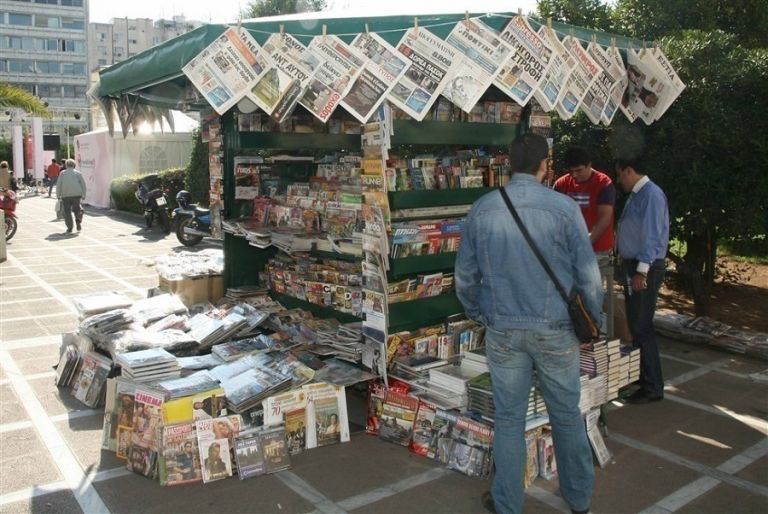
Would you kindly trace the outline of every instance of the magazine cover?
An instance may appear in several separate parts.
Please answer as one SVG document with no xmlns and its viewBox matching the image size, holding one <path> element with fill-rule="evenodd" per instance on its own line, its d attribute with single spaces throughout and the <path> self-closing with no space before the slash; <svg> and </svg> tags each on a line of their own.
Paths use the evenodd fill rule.
<svg viewBox="0 0 768 514">
<path fill-rule="evenodd" d="M 434 404 L 420 399 L 415 421 L 410 448 L 412 452 L 422 456 L 429 456 L 430 445 L 433 438 L 437 435 L 435 420 L 435 416 L 437 408 Z"/>
<path fill-rule="evenodd" d="M 173 425 L 167 425 L 162 428 L 162 439 L 159 463 L 159 478 L 161 485 L 173 485 L 198 482 L 202 480 L 202 473 L 198 447 L 197 435 L 193 423 L 182 423 Z"/>
<path fill-rule="evenodd" d="M 234 437 L 234 430 L 226 417 L 215 419 L 195 421 L 198 443 L 198 447 L 203 479 L 205 483 L 229 477 L 233 474 L 230 450 L 230 442 Z"/>
<path fill-rule="evenodd" d="M 313 403 L 314 411 L 314 421 L 317 446 L 323 446 L 340 442 L 340 434 L 341 430 L 339 420 L 339 411 L 336 397 L 324 397 L 315 399 Z"/>
<path fill-rule="evenodd" d="M 365 63 L 362 72 L 353 83 L 348 93 L 341 102 L 343 107 L 362 123 L 366 123 L 409 68 L 411 64 L 390 45 L 379 36 L 373 33 L 362 33 L 357 35 L 350 46 L 351 50 Z"/>
<path fill-rule="evenodd" d="M 398 51 L 410 61 L 411 65 L 405 74 L 396 84 L 389 96 L 389 100 L 415 120 L 422 121 L 438 97 L 450 78 L 453 65 L 459 55 L 457 50 L 425 28 L 415 27 L 405 32 L 397 47 Z"/>
<path fill-rule="evenodd" d="M 183 67 L 182 70 L 196 88 L 219 114 L 223 114 L 233 106 L 247 93 L 249 89 L 269 68 L 259 45 L 245 29 L 229 28 L 215 41 Z"/>
<path fill-rule="evenodd" d="M 242 480 L 266 473 L 266 468 L 260 432 L 252 432 L 250 433 L 244 433 L 235 438 L 235 454 L 239 478 Z"/>
<path fill-rule="evenodd" d="M 283 427 L 273 427 L 275 428 L 265 429 L 261 434 L 261 439 L 266 471 L 268 473 L 273 473 L 290 468 L 290 458 L 286 443 L 285 431 Z"/>
<path fill-rule="evenodd" d="M 131 444 L 129 448 L 126 464 L 127 469 L 135 473 L 152 478 L 155 476 L 157 453 L 155 450 L 137 445 Z"/>
<path fill-rule="evenodd" d="M 273 65 L 256 83 L 248 94 L 249 98 L 279 123 L 283 123 L 292 113 L 299 101 L 305 93 L 314 73 L 314 68 L 319 64 L 319 60 L 294 38 L 288 34 L 271 34 L 263 49 L 272 61 Z"/>
<path fill-rule="evenodd" d="M 507 24 L 499 37 L 513 49 L 512 57 L 507 61 L 494 81 L 495 85 L 521 106 L 525 106 L 534 94 L 540 87 L 550 68 L 553 50 L 546 39 L 542 38 L 530 25 L 525 16 L 514 16 Z"/>
<path fill-rule="evenodd" d="M 117 439 L 118 427 L 122 426 L 130 429 L 132 424 L 135 390 L 135 383 L 118 377 L 110 380 L 114 385 L 114 390 L 112 394 L 112 402 L 107 402 L 105 409 L 104 438 L 102 448 L 115 452 L 117 451 Z"/>
<path fill-rule="evenodd" d="M 571 54 L 562 44 L 554 31 L 545 25 L 542 25 L 538 31 L 539 37 L 546 41 L 552 50 L 549 70 L 540 86 L 534 93 L 535 98 L 545 111 L 549 112 L 554 109 L 563 96 L 568 79 L 572 71 L 576 65 L 575 60 Z"/>
<path fill-rule="evenodd" d="M 121 459 L 127 459 L 130 447 L 132 434 L 132 426 L 117 426 L 116 443 L 116 456 Z"/>
<path fill-rule="evenodd" d="M 470 113 L 479 100 L 512 55 L 512 49 L 498 37 L 498 33 L 478 19 L 471 19 L 458 22 L 445 41 L 457 50 L 460 54 L 455 70 L 441 94 L 465 112 Z"/>
<path fill-rule="evenodd" d="M 259 170 L 263 159 L 259 157 L 250 157 L 238 156 L 234 158 L 235 180 L 235 200 L 252 200 L 259 196 L 260 191 Z"/>
<path fill-rule="evenodd" d="M 412 435 L 416 413 L 418 406 L 418 399 L 414 397 L 392 391 L 388 391 L 383 405 L 379 437 L 380 439 L 398 444 L 404 446 L 408 446 Z"/>
<path fill-rule="evenodd" d="M 570 36 L 566 36 L 562 41 L 562 45 L 569 51 L 575 62 L 575 66 L 566 83 L 565 90 L 560 99 L 556 107 L 558 113 L 562 119 L 570 119 L 576 112 L 596 77 L 599 70 L 599 67 L 584 49 L 577 38 Z"/>
<path fill-rule="evenodd" d="M 368 385 L 368 411 L 366 425 L 366 433 L 378 436 L 380 427 L 380 419 L 383 412 L 383 406 L 387 388 L 385 384 L 379 382 L 371 381 Z"/>
<path fill-rule="evenodd" d="M 428 451 L 427 456 L 437 460 L 444 464 L 448 464 L 452 447 L 453 439 L 452 435 L 458 419 L 457 415 L 441 409 L 437 409 L 435 415 L 433 426 L 434 433 Z"/>
<path fill-rule="evenodd" d="M 453 441 L 448 462 L 448 466 L 469 476 L 486 477 L 490 475 L 492 465 L 491 452 L 493 437 L 493 431 L 489 426 L 461 415 L 457 420 L 451 436 Z"/>
<path fill-rule="evenodd" d="M 303 387 L 308 399 L 306 419 L 307 423 L 307 431 L 306 448 L 312 448 L 337 442 L 348 442 L 350 438 L 349 425 L 345 391 L 345 387 L 322 383 L 308 384 Z"/>
<path fill-rule="evenodd" d="M 306 409 L 302 407 L 285 412 L 285 429 L 287 445 L 289 451 L 291 455 L 299 453 L 306 448 Z"/>
<path fill-rule="evenodd" d="M 82 364 L 79 373 L 74 381 L 73 394 L 77 399 L 88 406 L 93 408 L 97 406 L 101 399 L 104 386 L 111 367 L 111 362 L 107 358 L 93 352 L 89 352 L 84 355 Z"/>
<path fill-rule="evenodd" d="M 157 430 L 162 421 L 162 405 L 164 401 L 163 395 L 153 390 L 137 387 L 136 390 L 133 410 L 132 431 L 131 445 L 149 448 L 156 451 L 158 449 Z"/>
<path fill-rule="evenodd" d="M 334 35 L 316 36 L 310 43 L 309 49 L 317 58 L 320 62 L 304 96 L 300 99 L 300 104 L 308 110 L 321 121 L 326 122 L 349 91 L 355 81 L 363 70 L 364 64 L 363 60 L 352 52 L 346 43 Z"/>
</svg>

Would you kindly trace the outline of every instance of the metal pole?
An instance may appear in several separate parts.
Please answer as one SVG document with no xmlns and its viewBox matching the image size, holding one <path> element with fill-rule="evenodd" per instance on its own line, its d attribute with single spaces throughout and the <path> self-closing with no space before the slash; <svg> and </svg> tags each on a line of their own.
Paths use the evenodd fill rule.
<svg viewBox="0 0 768 514">
<path fill-rule="evenodd" d="M 65 126 L 66 141 L 67 155 L 67 159 L 70 159 L 70 133 L 69 126 L 67 126 L 66 128 Z"/>
</svg>

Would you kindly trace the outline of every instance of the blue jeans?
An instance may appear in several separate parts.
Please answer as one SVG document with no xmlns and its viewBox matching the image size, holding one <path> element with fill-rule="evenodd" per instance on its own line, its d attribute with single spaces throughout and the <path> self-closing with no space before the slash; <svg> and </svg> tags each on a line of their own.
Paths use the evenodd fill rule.
<svg viewBox="0 0 768 514">
<path fill-rule="evenodd" d="M 591 449 L 587 438 L 585 424 L 580 413 L 579 349 L 575 336 L 571 330 L 546 331 L 512 330 L 501 332 L 486 328 L 487 357 L 492 379 L 495 413 L 494 456 L 496 471 L 492 492 L 497 513 L 522 513 L 524 494 L 523 490 L 526 455 L 524 435 L 526 413 L 534 368 L 537 372 L 539 383 L 551 421 L 561 494 L 573 510 L 586 510 L 590 507 L 594 480 L 594 472 Z"/>
</svg>

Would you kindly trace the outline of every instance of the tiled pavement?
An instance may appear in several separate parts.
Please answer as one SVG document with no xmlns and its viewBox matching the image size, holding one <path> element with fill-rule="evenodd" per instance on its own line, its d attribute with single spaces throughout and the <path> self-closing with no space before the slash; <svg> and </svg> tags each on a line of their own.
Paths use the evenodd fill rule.
<svg viewBox="0 0 768 514">
<path fill-rule="evenodd" d="M 489 483 L 435 467 L 432 461 L 411 455 L 405 449 L 356 433 L 350 443 L 313 450 L 294 457 L 292 470 L 243 482 L 233 479 L 203 485 L 162 488 L 155 482 L 127 473 L 115 456 L 100 450 L 101 412 L 90 410 L 53 385 L 52 365 L 57 361 L 60 333 L 74 329 L 76 320 L 70 297 L 94 291 L 117 290 L 139 299 L 155 282 L 154 271 L 140 261 L 179 247 L 173 236 L 162 238 L 158 231 L 145 232 L 136 218 L 103 212 L 87 215 L 82 234 L 62 237 L 63 223 L 53 221 L 53 199 L 28 197 L 19 205 L 20 229 L 9 245 L 9 261 L 0 264 L 0 513 L 154 512 L 171 513 L 205 512 L 458 513 L 482 512 L 478 499 Z M 766 369 L 766 363 L 672 340 L 662 340 L 663 364 L 668 384 L 665 402 L 633 407 L 610 406 L 607 445 L 613 453 L 613 461 L 597 473 L 593 513 L 703 513 L 768 512 L 768 385 L 749 376 Z M 526 513 L 569 512 L 558 494 L 557 482 L 538 480 L 527 490 Z M 362 421 L 361 399 L 353 394 L 349 397 L 353 420 Z"/>
</svg>

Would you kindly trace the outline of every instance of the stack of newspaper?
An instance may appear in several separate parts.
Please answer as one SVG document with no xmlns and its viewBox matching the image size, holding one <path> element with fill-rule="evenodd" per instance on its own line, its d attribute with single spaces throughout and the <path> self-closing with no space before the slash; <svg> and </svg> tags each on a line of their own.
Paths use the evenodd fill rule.
<svg viewBox="0 0 768 514">
<path fill-rule="evenodd" d="M 495 408 L 493 400 L 491 377 L 490 372 L 485 372 L 470 380 L 467 385 L 468 393 L 468 410 L 478 413 L 485 419 L 493 421 L 495 414 Z"/>
<path fill-rule="evenodd" d="M 110 359 L 95 352 L 90 351 L 84 355 L 82 361 L 79 371 L 74 381 L 72 392 L 73 396 L 91 408 L 95 408 L 101 403 L 104 398 L 105 390 L 104 386 L 112 367 L 112 363 Z"/>
<path fill-rule="evenodd" d="M 580 376 L 581 387 L 580 408 L 582 414 L 607 402 L 607 376 L 603 374 L 590 377 L 587 373 Z"/>
<path fill-rule="evenodd" d="M 100 338 L 108 334 L 114 333 L 120 330 L 124 329 L 134 321 L 134 317 L 130 311 L 126 309 L 116 309 L 95 315 L 85 318 L 80 324 L 80 330 L 84 335 L 95 338 Z"/>
<path fill-rule="evenodd" d="M 234 312 L 232 312 L 221 318 L 216 318 L 203 313 L 198 314 L 189 319 L 188 323 L 190 336 L 195 340 L 199 342 L 202 348 L 207 348 L 231 337 L 240 331 L 247 323 L 246 318 Z"/>
<path fill-rule="evenodd" d="M 77 310 L 79 319 L 117 309 L 129 308 L 133 302 L 130 298 L 121 293 L 113 292 L 103 292 L 73 297 L 72 302 Z"/>
<path fill-rule="evenodd" d="M 472 371 L 476 371 L 478 373 L 485 373 L 489 371 L 488 366 L 485 346 L 466 351 L 464 354 L 464 358 L 462 362 L 462 367 Z"/>
<path fill-rule="evenodd" d="M 629 366 L 627 384 L 633 383 L 639 380 L 640 376 L 640 348 L 634 348 L 630 345 L 621 345 L 620 350 L 621 354 L 629 357 Z"/>
<path fill-rule="evenodd" d="M 66 346 L 60 357 L 59 363 L 56 368 L 55 384 L 59 387 L 67 387 L 72 381 L 76 371 L 77 371 L 82 360 L 82 356 L 76 344 L 71 343 L 66 345 Z"/>
<path fill-rule="evenodd" d="M 466 408 L 468 400 L 467 383 L 474 378 L 481 374 L 474 370 L 470 370 L 462 365 L 456 366 L 447 366 L 429 370 L 429 387 L 435 386 L 452 392 L 460 403 L 462 409 Z"/>
<path fill-rule="evenodd" d="M 627 384 L 626 375 L 621 373 L 621 361 L 622 355 L 620 351 L 620 341 L 618 339 L 607 342 L 607 357 L 608 361 L 607 380 L 607 396 L 606 400 L 611 400 L 617 398 L 619 389 Z"/>
<path fill-rule="evenodd" d="M 159 348 L 119 354 L 116 357 L 116 362 L 122 367 L 122 375 L 137 382 L 160 381 L 164 379 L 176 378 L 179 377 L 181 368 L 174 356 L 165 350 Z"/>
<path fill-rule="evenodd" d="M 266 398 L 290 387 L 292 383 L 291 378 L 268 368 L 251 368 L 241 373 L 220 382 L 226 393 L 229 408 L 236 413 L 241 413 L 259 404 Z"/>
</svg>

